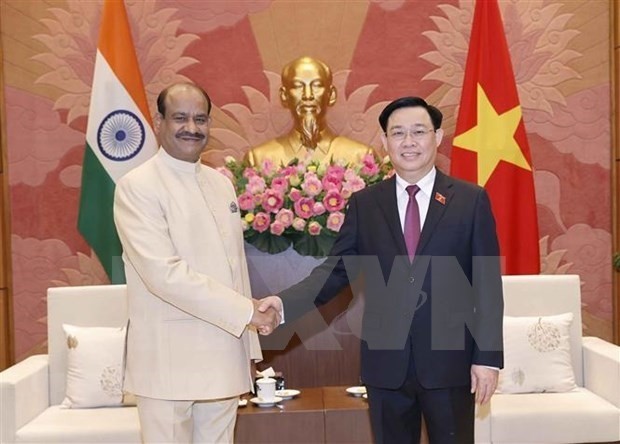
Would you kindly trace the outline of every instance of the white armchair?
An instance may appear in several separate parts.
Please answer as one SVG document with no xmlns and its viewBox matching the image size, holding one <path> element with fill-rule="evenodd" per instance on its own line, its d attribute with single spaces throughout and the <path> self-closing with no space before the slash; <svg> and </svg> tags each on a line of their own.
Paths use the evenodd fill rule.
<svg viewBox="0 0 620 444">
<path fill-rule="evenodd" d="M 1 408 L 0 443 L 32 443 L 36 442 L 57 443 L 140 443 L 139 421 L 136 407 L 109 407 L 90 409 L 64 409 L 59 406 L 65 395 L 67 349 L 65 335 L 62 328 L 63 323 L 81 326 L 119 327 L 127 322 L 127 304 L 126 289 L 124 285 L 94 286 L 50 288 L 48 292 L 48 355 L 33 356 L 0 373 L 0 398 Z"/>
<path fill-rule="evenodd" d="M 476 442 L 511 443 L 575 443 L 620 441 L 620 347 L 593 337 L 582 337 L 580 283 L 577 275 L 537 275 L 533 276 L 503 276 L 505 316 L 546 316 L 572 312 L 574 316 L 570 331 L 570 342 L 572 363 L 577 390 L 562 393 L 494 394 L 490 404 L 477 411 Z"/>
</svg>

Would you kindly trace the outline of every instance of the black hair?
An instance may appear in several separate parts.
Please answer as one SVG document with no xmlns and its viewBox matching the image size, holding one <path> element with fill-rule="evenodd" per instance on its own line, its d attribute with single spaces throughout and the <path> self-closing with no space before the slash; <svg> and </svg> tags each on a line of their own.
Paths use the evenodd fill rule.
<svg viewBox="0 0 620 444">
<path fill-rule="evenodd" d="M 438 130 L 441 126 L 443 118 L 443 115 L 439 109 L 429 104 L 423 99 L 419 97 L 408 96 L 396 99 L 387 105 L 380 114 L 378 120 L 384 133 L 387 129 L 388 119 L 393 112 L 398 109 L 408 107 L 421 107 L 427 110 L 434 128 L 434 130 Z"/>
</svg>

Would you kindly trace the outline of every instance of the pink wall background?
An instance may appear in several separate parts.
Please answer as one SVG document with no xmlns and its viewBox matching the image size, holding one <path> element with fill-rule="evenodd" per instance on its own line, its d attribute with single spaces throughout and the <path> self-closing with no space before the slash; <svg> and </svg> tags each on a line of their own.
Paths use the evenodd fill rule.
<svg viewBox="0 0 620 444">
<path fill-rule="evenodd" d="M 327 117 L 335 131 L 379 148 L 377 116 L 387 100 L 404 95 L 421 95 L 444 110 L 446 137 L 437 163 L 447 171 L 472 18 L 473 1 L 460 0 L 411 2 L 402 0 L 336 1 L 132 1 L 125 1 L 150 104 L 164 85 L 189 78 L 207 88 L 215 103 L 212 137 L 205 160 L 218 166 L 227 154 L 240 158 L 248 148 L 287 131 L 291 123 L 276 94 L 281 66 L 300 55 L 311 55 L 326 61 L 334 72 L 340 99 Z M 14 311 L 17 359 L 46 347 L 45 293 L 48 286 L 94 284 L 108 281 L 97 260 L 76 229 L 76 222 L 87 111 L 102 2 L 5 0 L 1 3 L 11 212 Z M 583 281 L 584 327 L 587 333 L 611 339 L 612 301 L 610 176 L 611 143 L 610 90 L 610 3 L 604 2 L 527 0 L 500 2 L 533 158 L 540 229 L 541 259 L 545 273 L 578 273 Z"/>
</svg>

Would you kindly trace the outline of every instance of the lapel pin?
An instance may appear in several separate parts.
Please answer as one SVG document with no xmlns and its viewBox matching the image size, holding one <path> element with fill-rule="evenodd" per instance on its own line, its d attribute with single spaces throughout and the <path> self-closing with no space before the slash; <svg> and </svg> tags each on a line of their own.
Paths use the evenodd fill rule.
<svg viewBox="0 0 620 444">
<path fill-rule="evenodd" d="M 236 203 L 235 202 L 231 202 L 229 207 L 232 214 L 238 212 L 238 207 Z"/>
<path fill-rule="evenodd" d="M 438 192 L 436 192 L 435 195 L 435 200 L 444 205 L 446 204 L 446 200 L 445 196 Z"/>
</svg>

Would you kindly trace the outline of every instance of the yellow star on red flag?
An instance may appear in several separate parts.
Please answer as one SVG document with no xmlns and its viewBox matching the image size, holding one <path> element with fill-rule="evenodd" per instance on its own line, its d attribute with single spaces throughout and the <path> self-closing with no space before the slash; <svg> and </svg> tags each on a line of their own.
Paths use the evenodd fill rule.
<svg viewBox="0 0 620 444">
<path fill-rule="evenodd" d="M 531 167 L 514 136 L 522 117 L 521 107 L 518 105 L 504 113 L 498 114 L 489 99 L 482 86 L 478 82 L 477 89 L 477 125 L 454 138 L 453 145 L 466 150 L 477 152 L 477 182 L 481 187 L 485 185 L 500 161 L 505 161 L 531 172 Z"/>
</svg>

